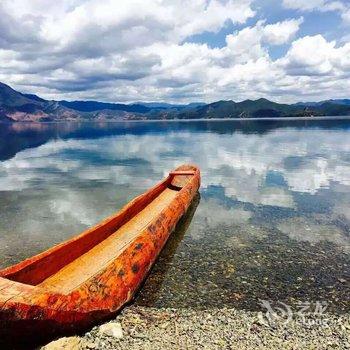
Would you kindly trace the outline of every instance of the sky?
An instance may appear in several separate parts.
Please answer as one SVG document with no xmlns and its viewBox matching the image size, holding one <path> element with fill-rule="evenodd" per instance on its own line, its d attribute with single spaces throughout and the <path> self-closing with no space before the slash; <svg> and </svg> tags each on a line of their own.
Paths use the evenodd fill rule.
<svg viewBox="0 0 350 350">
<path fill-rule="evenodd" d="M 48 99 L 89 100 L 130 103 L 139 101 L 180 103 L 267 98 L 279 102 L 318 101 L 331 98 L 350 98 L 350 0 L 127 0 L 0 0 L 0 81 L 22 92 L 33 93 Z"/>
</svg>

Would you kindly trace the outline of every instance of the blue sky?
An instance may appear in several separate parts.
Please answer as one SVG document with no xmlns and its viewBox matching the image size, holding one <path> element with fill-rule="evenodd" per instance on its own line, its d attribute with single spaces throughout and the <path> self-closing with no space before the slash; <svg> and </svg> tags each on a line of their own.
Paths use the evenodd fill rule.
<svg viewBox="0 0 350 350">
<path fill-rule="evenodd" d="M 201 101 L 208 102 L 221 99 L 239 100 L 263 97 L 282 102 L 289 102 L 349 97 L 350 75 L 350 0 L 199 0 L 130 1 L 64 0 L 55 3 L 50 0 L 1 0 L 0 8 L 0 80 L 24 92 L 36 93 L 44 97 L 54 99 L 93 99 L 116 102 L 150 101 L 181 102 Z"/>
<path fill-rule="evenodd" d="M 302 37 L 308 35 L 314 35 L 321 34 L 329 40 L 336 40 L 340 41 L 350 30 L 349 26 L 343 23 L 339 12 L 332 11 L 322 12 L 316 10 L 310 11 L 304 11 L 296 9 L 291 9 L 284 7 L 282 1 L 272 0 L 266 0 L 264 1 L 254 1 L 252 8 L 256 11 L 257 15 L 249 19 L 243 24 L 232 23 L 232 21 L 227 21 L 223 27 L 217 32 L 206 32 L 186 38 L 186 42 L 205 43 L 212 47 L 221 47 L 225 46 L 225 36 L 235 31 L 241 30 L 248 25 L 252 26 L 256 23 L 258 19 L 264 20 L 268 23 L 273 23 L 294 18 L 303 17 L 304 21 L 300 26 L 297 37 Z M 274 59 L 282 57 L 286 52 L 290 45 L 286 44 L 275 47 L 270 47 L 270 53 Z"/>
</svg>

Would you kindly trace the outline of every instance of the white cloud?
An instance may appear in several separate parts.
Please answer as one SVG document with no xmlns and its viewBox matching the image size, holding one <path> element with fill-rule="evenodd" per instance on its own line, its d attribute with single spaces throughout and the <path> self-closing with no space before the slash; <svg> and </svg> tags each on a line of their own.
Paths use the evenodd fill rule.
<svg viewBox="0 0 350 350">
<path fill-rule="evenodd" d="M 139 0 L 120 2 L 110 0 L 102 2 L 97 0 L 73 1 L 62 1 L 57 4 L 47 1 L 4 0 L 2 4 L 2 13 L 5 19 L 11 18 L 15 22 L 25 19 L 39 28 L 34 32 L 30 31 L 38 41 L 46 42 L 54 46 L 55 51 L 65 51 L 71 53 L 75 51 L 93 56 L 103 52 L 118 52 L 133 47 L 147 46 L 155 42 L 164 41 L 178 42 L 191 35 L 208 31 L 216 31 L 222 27 L 226 20 L 230 20 L 235 23 L 243 23 L 249 18 L 255 16 L 251 6 L 251 0 L 228 0 L 224 1 L 210 0 L 198 0 L 190 2 L 181 0 L 169 1 L 151 1 L 147 2 Z"/>
<path fill-rule="evenodd" d="M 291 18 L 274 23 L 261 20 L 250 26 L 244 26 L 245 22 L 256 15 L 252 8 L 253 0 L 246 0 L 146 1 L 135 0 L 129 1 L 68 0 L 56 2 L 45 0 L 3 0 L 0 5 L 0 80 L 24 92 L 36 93 L 50 99 L 95 99 L 114 102 L 159 101 L 189 102 L 195 100 L 211 101 L 222 99 L 232 99 L 239 100 L 259 96 L 286 102 L 309 98 L 346 97 L 350 82 L 346 79 L 349 69 L 349 46 L 346 41 L 337 46 L 320 35 L 295 39 L 303 22 L 303 18 Z M 241 29 L 227 35 L 225 46 L 212 48 L 206 44 L 187 42 L 192 35 L 216 32 L 223 28 L 228 21 L 242 25 Z M 286 56 L 279 60 L 273 60 L 270 55 L 271 47 L 289 44 L 295 40 Z M 320 4 L 330 6 L 329 2 L 318 0 L 310 0 L 308 8 Z M 301 6 L 302 2 L 285 2 L 284 6 Z"/>
<path fill-rule="evenodd" d="M 333 68 L 333 59 L 337 49 L 335 49 L 336 41 L 328 42 L 320 35 L 314 36 L 307 36 L 294 41 L 290 49 L 284 58 L 280 60 L 281 63 L 291 75 L 318 75 L 329 74 Z M 308 52 L 312 52 L 312 54 L 307 54 Z"/>
<path fill-rule="evenodd" d="M 295 87 L 299 86 L 303 94 L 313 93 L 316 99 L 322 99 L 322 97 L 341 96 L 346 96 L 350 88 L 349 72 L 350 64 L 350 43 L 347 43 L 342 46 L 337 46 L 335 41 L 328 41 L 320 35 L 308 36 L 298 39 L 292 43 L 291 47 L 285 56 L 275 62 L 276 66 L 281 68 L 291 79 Z M 311 52 L 313 54 L 305 54 Z"/>
<path fill-rule="evenodd" d="M 226 40 L 227 46 L 226 53 L 228 50 L 231 55 L 235 55 L 237 58 L 241 57 L 240 62 L 245 62 L 251 59 L 258 59 L 265 55 L 268 56 L 266 49 L 261 44 L 266 43 L 272 45 L 279 45 L 287 43 L 298 31 L 303 19 L 299 18 L 300 19 L 292 19 L 272 24 L 264 25 L 264 21 L 259 21 L 254 27 L 247 27 L 236 33 L 227 35 Z"/>
<path fill-rule="evenodd" d="M 292 19 L 267 25 L 263 29 L 263 40 L 268 43 L 275 45 L 280 45 L 286 43 L 295 36 L 298 31 L 300 26 L 303 22 L 303 17 L 298 19 Z"/>
</svg>

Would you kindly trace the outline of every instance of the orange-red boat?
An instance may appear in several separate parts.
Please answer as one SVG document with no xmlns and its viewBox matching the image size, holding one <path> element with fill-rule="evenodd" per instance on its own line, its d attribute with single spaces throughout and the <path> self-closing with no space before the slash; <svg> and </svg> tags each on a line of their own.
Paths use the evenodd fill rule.
<svg viewBox="0 0 350 350">
<path fill-rule="evenodd" d="M 178 221 L 186 211 L 200 186 L 200 171 L 196 166 L 184 165 L 172 172 L 162 181 L 145 193 L 134 199 L 120 211 L 87 231 L 38 255 L 0 271 L 0 340 L 22 337 L 43 336 L 48 339 L 53 335 L 67 333 L 90 326 L 96 321 L 104 319 L 114 313 L 132 298 L 147 274 Z"/>
</svg>

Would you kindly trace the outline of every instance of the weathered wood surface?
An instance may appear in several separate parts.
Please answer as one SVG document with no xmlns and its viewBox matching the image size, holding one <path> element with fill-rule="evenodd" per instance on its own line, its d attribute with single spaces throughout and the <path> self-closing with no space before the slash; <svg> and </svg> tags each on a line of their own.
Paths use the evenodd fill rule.
<svg viewBox="0 0 350 350">
<path fill-rule="evenodd" d="M 200 173 L 197 167 L 183 164 L 166 178 L 148 191 L 132 201 L 119 212 L 76 237 L 18 264 L 0 271 L 0 339 L 4 340 L 16 337 L 50 336 L 84 328 L 115 313 L 119 309 L 132 298 L 147 274 L 175 226 L 188 208 L 200 185 Z"/>
</svg>

